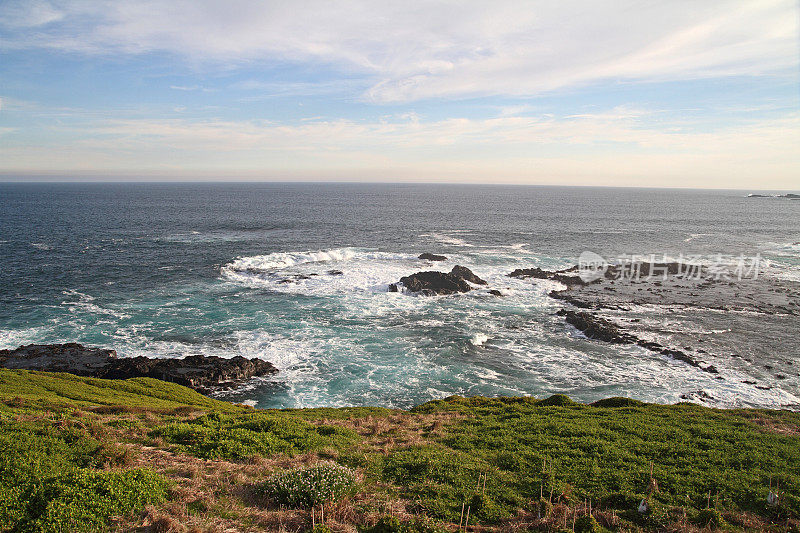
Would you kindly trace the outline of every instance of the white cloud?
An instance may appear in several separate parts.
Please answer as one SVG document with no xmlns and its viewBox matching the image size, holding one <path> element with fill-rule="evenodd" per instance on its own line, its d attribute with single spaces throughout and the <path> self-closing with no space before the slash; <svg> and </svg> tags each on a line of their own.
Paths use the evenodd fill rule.
<svg viewBox="0 0 800 533">
<path fill-rule="evenodd" d="M 161 51 L 178 55 L 194 62 L 212 61 L 228 66 L 251 61 L 312 62 L 363 76 L 373 84 L 364 96 L 379 102 L 406 101 L 423 98 L 499 94 L 524 96 L 560 88 L 608 80 L 666 80 L 734 75 L 794 74 L 798 63 L 798 3 L 793 0 L 676 0 L 668 2 L 568 0 L 559 1 L 498 1 L 374 2 L 366 0 L 267 2 L 253 0 L 99 1 L 64 0 L 55 9 L 43 2 L 31 4 L 24 0 L 7 3 L 0 16 L 8 28 L 36 27 L 36 31 L 20 30 L 0 41 L 0 48 L 47 47 L 92 54 L 132 54 Z"/>
<path fill-rule="evenodd" d="M 751 187 L 797 188 L 800 154 L 793 148 L 800 144 L 800 115 L 795 113 L 767 122 L 752 122 L 706 132 L 665 130 L 650 122 L 656 112 L 619 108 L 600 113 L 560 118 L 544 116 L 507 117 L 479 120 L 459 118 L 425 122 L 414 116 L 400 116 L 375 122 L 317 119 L 291 125 L 255 121 L 169 120 L 141 119 L 93 121 L 66 134 L 72 140 L 54 139 L 51 145 L 17 146 L 10 143 L 0 148 L 5 172 L 105 172 L 113 174 L 139 172 L 171 176 L 204 177 L 313 178 L 317 179 L 424 180 L 496 182 L 670 186 Z M 41 154 L 44 150 L 51 154 L 43 161 Z"/>
</svg>

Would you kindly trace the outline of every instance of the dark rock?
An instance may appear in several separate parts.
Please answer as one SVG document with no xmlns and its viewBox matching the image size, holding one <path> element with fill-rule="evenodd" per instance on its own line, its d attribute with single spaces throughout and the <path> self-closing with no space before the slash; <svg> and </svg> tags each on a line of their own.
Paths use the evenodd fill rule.
<svg viewBox="0 0 800 533">
<path fill-rule="evenodd" d="M 0 350 L 0 366 L 7 368 L 57 372 L 66 372 L 83 376 L 93 376 L 107 366 L 109 362 L 117 358 L 116 350 L 86 347 L 78 343 L 67 343 L 65 344 L 51 344 L 47 345 L 33 344 L 22 346 L 12 350 Z"/>
<path fill-rule="evenodd" d="M 398 292 L 398 288 L 397 284 L 393 283 L 391 284 L 390 284 L 388 288 L 388 292 Z"/>
<path fill-rule="evenodd" d="M 580 308 L 589 309 L 595 307 L 592 303 L 576 297 L 571 293 L 567 290 L 563 291 L 550 291 L 548 294 L 549 297 L 567 302 L 575 306 Z"/>
<path fill-rule="evenodd" d="M 227 388 L 252 378 L 276 373 L 277 369 L 269 362 L 259 359 L 249 359 L 238 356 L 229 359 L 215 356 L 194 355 L 179 359 L 175 358 L 165 359 L 149 358 L 141 356 L 133 358 L 118 358 L 115 350 L 89 347 L 76 343 L 22 346 L 14 350 L 0 350 L 0 365 L 9 368 L 69 373 L 84 376 L 112 379 L 125 379 L 137 377 L 149 377 L 180 384 L 204 392 Z"/>
<path fill-rule="evenodd" d="M 337 276 L 343 275 L 343 272 L 340 270 L 332 269 L 334 270 L 329 270 L 326 272 L 330 275 Z"/>
<path fill-rule="evenodd" d="M 426 295 L 445 295 L 470 291 L 471 287 L 467 281 L 461 277 L 453 274 L 435 271 L 423 271 L 403 277 L 400 281 L 409 291 Z"/>
<path fill-rule="evenodd" d="M 562 309 L 557 314 L 565 317 L 566 321 L 584 333 L 588 338 L 602 340 L 608 342 L 620 344 L 630 344 L 635 343 L 637 339 L 633 336 L 626 333 L 617 325 L 610 321 L 587 312 L 566 310 Z"/>
<path fill-rule="evenodd" d="M 488 291 L 489 293 L 495 296 L 502 296 L 502 294 L 499 290 L 493 289 L 492 289 Z"/>
<path fill-rule="evenodd" d="M 455 265 L 451 271 L 451 275 L 459 276 L 469 282 L 480 285 L 485 285 L 488 283 L 476 275 L 468 268 L 459 265 Z"/>
<path fill-rule="evenodd" d="M 538 267 L 522 269 L 516 269 L 507 276 L 522 279 L 532 278 L 539 279 L 545 279 L 558 281 L 568 286 L 577 285 L 585 285 L 584 281 L 577 275 L 571 275 L 566 273 L 577 271 L 577 265 L 568 269 L 557 271 L 550 271 L 544 270 Z"/>
<path fill-rule="evenodd" d="M 636 343 L 640 346 L 648 349 L 652 351 L 660 351 L 664 347 L 657 342 L 651 341 L 640 340 Z"/>
<path fill-rule="evenodd" d="M 250 359 L 240 356 L 225 358 L 214 356 L 192 355 L 181 359 L 155 359 L 144 357 L 115 359 L 96 376 L 111 379 L 126 379 L 136 377 L 149 377 L 180 384 L 203 392 L 230 387 L 254 377 L 276 374 L 277 370 L 270 362 L 259 359 Z"/>
<path fill-rule="evenodd" d="M 447 257 L 442 255 L 438 255 L 426 252 L 419 255 L 418 258 L 423 260 L 436 261 L 446 261 Z"/>
<path fill-rule="evenodd" d="M 643 340 L 625 331 L 617 324 L 588 312 L 562 309 L 557 314 L 565 317 L 566 321 L 581 331 L 589 338 L 617 344 L 636 344 L 651 351 L 665 355 L 710 373 L 717 374 L 719 369 L 712 365 L 704 366 L 691 356 L 680 350 L 667 348 L 656 342 Z"/>
<path fill-rule="evenodd" d="M 692 392 L 681 395 L 681 398 L 687 400 L 710 400 L 714 398 L 704 390 L 698 390 Z"/>
<path fill-rule="evenodd" d="M 487 283 L 477 276 L 469 269 L 462 266 L 456 265 L 449 273 L 434 271 L 428 271 L 420 272 L 403 277 L 400 281 L 408 291 L 425 295 L 444 295 L 467 292 L 472 289 L 470 283 L 484 285 Z"/>
</svg>

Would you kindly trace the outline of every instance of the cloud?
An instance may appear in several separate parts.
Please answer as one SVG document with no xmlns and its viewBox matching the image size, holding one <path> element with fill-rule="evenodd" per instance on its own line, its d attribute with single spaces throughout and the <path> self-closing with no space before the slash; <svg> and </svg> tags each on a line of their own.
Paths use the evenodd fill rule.
<svg viewBox="0 0 800 533">
<path fill-rule="evenodd" d="M 141 172 L 172 176 L 203 177 L 316 178 L 320 179 L 419 180 L 581 184 L 695 186 L 699 181 L 708 187 L 752 187 L 766 174 L 774 188 L 796 187 L 800 156 L 794 148 L 800 143 L 800 114 L 792 113 L 775 120 L 746 122 L 712 131 L 694 131 L 687 126 L 668 131 L 652 120 L 661 113 L 620 107 L 598 113 L 563 117 L 539 116 L 510 116 L 487 119 L 453 118 L 426 122 L 415 116 L 395 116 L 372 122 L 314 119 L 296 124 L 250 121 L 159 119 L 93 120 L 69 132 L 67 142 L 60 135 L 49 145 L 0 146 L 0 160 L 4 160 L 4 172 L 107 172 L 112 174 Z M 42 161 L 43 150 L 53 155 Z"/>
<path fill-rule="evenodd" d="M 318 64 L 345 74 L 361 76 L 371 85 L 361 96 L 375 102 L 400 102 L 428 98 L 497 95 L 528 96 L 551 90 L 613 80 L 654 81 L 739 75 L 795 75 L 798 62 L 798 6 L 795 0 L 741 0 L 649 2 L 626 0 L 610 3 L 590 0 L 536 1 L 496 1 L 374 2 L 362 0 L 284 2 L 184 0 L 170 2 L 118 0 L 89 2 L 66 0 L 53 6 L 21 0 L 8 2 L 0 14 L 10 35 L 0 41 L 2 49 L 49 48 L 88 54 L 135 54 L 157 52 L 172 54 L 192 62 L 223 64 L 228 68 L 255 61 Z"/>
<path fill-rule="evenodd" d="M 0 8 L 0 26 L 13 29 L 21 29 L 28 30 L 49 24 L 63 19 L 64 13 L 56 9 L 48 2 L 32 0 L 28 0 L 24 2 L 10 2 Z"/>
</svg>

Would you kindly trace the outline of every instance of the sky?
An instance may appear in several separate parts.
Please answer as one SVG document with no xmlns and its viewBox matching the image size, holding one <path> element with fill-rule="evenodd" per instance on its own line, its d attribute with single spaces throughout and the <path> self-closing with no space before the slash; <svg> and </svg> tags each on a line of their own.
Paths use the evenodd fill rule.
<svg viewBox="0 0 800 533">
<path fill-rule="evenodd" d="M 254 1 L 0 0 L 0 180 L 266 180 L 497 183 L 800 190 L 800 3 L 796 0 L 482 1 Z"/>
</svg>

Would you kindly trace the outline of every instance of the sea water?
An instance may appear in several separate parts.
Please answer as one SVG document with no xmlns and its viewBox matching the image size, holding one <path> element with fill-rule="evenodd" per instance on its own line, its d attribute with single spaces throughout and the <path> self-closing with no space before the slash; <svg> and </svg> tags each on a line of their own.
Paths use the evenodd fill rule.
<svg viewBox="0 0 800 533">
<path fill-rule="evenodd" d="M 546 295 L 562 286 L 553 281 L 513 279 L 506 274 L 519 267 L 564 268 L 576 263 L 581 252 L 592 251 L 610 259 L 625 253 L 674 257 L 696 254 L 761 256 L 774 276 L 800 280 L 800 200 L 747 198 L 745 191 L 396 184 L 0 184 L 0 349 L 31 343 L 75 342 L 112 348 L 122 356 L 181 357 L 192 354 L 265 358 L 281 370 L 276 376 L 252 382 L 221 397 L 268 407 L 378 405 L 403 408 L 452 395 L 548 395 L 562 392 L 581 402 L 622 395 L 657 402 L 676 402 L 685 391 L 710 390 L 714 405 L 776 406 L 797 403 L 798 391 L 786 384 L 765 391 L 726 380 L 636 346 L 617 346 L 587 339 L 554 313 L 564 305 Z M 387 290 L 403 276 L 422 270 L 449 270 L 456 264 L 467 266 L 503 294 L 495 297 L 483 289 L 448 297 L 419 297 Z M 445 255 L 448 260 L 435 264 L 416 258 L 422 251 Z"/>
</svg>

